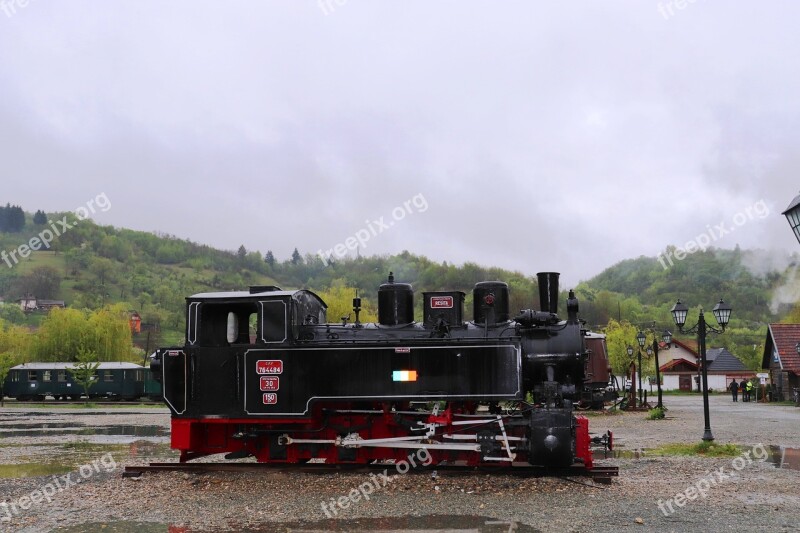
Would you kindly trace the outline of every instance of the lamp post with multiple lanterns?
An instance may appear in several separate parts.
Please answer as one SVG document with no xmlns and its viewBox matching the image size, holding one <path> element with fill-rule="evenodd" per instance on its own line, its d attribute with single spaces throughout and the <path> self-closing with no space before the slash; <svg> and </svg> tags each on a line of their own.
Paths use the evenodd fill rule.
<svg viewBox="0 0 800 533">
<path fill-rule="evenodd" d="M 635 373 L 631 373 L 631 400 L 634 408 L 637 407 L 636 403 L 637 395 L 634 391 L 635 381 Z M 626 349 L 629 358 L 633 358 L 634 348 L 630 345 L 628 345 Z M 639 383 L 639 387 L 641 388 L 641 383 Z M 631 365 L 635 366 L 631 361 Z M 640 358 L 639 362 L 641 360 L 641 356 Z"/>
<path fill-rule="evenodd" d="M 688 311 L 688 307 L 679 300 L 671 309 L 674 322 L 681 332 L 687 334 L 697 332 L 701 358 L 702 386 L 704 409 L 705 427 L 702 441 L 714 441 L 710 426 L 707 374 L 706 351 L 706 336 L 708 331 L 722 333 L 729 322 L 732 308 L 721 299 L 715 306 L 712 311 L 717 322 L 721 329 L 717 329 L 707 324 L 704 317 L 704 309 L 700 308 L 698 323 L 691 328 L 684 330 Z"/>
<path fill-rule="evenodd" d="M 655 356 L 655 366 L 658 396 L 657 408 L 663 408 L 662 393 L 660 374 L 658 353 L 659 349 L 658 342 L 654 331 L 653 334 L 653 338 L 652 347 L 647 347 L 648 356 L 653 355 Z M 646 335 L 644 331 L 639 331 L 636 338 L 640 348 L 640 352 L 641 354 L 641 349 L 645 347 L 646 339 Z M 661 336 L 665 344 L 670 345 L 672 338 L 672 334 L 666 329 Z"/>
</svg>

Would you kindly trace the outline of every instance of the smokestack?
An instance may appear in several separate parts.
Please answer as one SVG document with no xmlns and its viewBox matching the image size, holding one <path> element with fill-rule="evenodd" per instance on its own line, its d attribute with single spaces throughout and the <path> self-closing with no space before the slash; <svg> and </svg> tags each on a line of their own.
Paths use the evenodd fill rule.
<svg viewBox="0 0 800 533">
<path fill-rule="evenodd" d="M 540 308 L 542 312 L 547 312 L 557 314 L 559 286 L 559 278 L 560 274 L 555 272 L 544 272 L 537 273 L 540 299 Z"/>
</svg>

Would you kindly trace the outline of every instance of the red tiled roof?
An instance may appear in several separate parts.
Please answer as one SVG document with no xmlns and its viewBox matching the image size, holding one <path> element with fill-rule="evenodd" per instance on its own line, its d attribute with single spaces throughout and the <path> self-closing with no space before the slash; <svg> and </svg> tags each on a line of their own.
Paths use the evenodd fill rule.
<svg viewBox="0 0 800 533">
<path fill-rule="evenodd" d="M 780 359 L 784 370 L 800 375 L 800 356 L 797 352 L 795 346 L 800 340 L 800 324 L 777 324 L 770 324 L 765 345 L 764 360 L 768 366 L 771 359 L 773 346 L 777 348 Z"/>
<path fill-rule="evenodd" d="M 698 345 L 696 341 L 692 340 L 683 340 L 683 341 L 673 338 L 671 342 L 680 346 L 688 351 L 693 355 L 699 359 Z"/>
<path fill-rule="evenodd" d="M 671 371 L 671 369 L 680 364 L 684 364 L 694 370 L 696 370 L 700 366 L 697 364 L 682 358 L 679 359 L 674 359 L 665 364 L 661 366 L 659 370 L 662 372 L 666 372 Z"/>
</svg>

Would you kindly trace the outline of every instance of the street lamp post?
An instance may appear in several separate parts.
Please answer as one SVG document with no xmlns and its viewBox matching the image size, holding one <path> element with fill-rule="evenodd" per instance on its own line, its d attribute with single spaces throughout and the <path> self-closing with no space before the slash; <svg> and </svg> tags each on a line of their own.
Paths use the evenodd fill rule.
<svg viewBox="0 0 800 533">
<path fill-rule="evenodd" d="M 658 395 L 657 408 L 663 408 L 662 392 L 660 376 L 659 359 L 658 355 L 659 351 L 658 341 L 653 330 L 653 337 L 652 348 L 647 347 L 648 357 L 652 353 L 654 356 Z M 637 341 L 639 344 L 640 348 L 644 348 L 646 341 L 646 334 L 641 330 L 637 335 Z M 662 334 L 662 340 L 668 345 L 671 343 L 672 335 L 667 329 Z"/>
<path fill-rule="evenodd" d="M 633 391 L 635 384 L 634 380 L 635 376 L 631 374 L 631 392 L 630 394 L 634 409 L 637 407 L 636 402 L 637 394 Z M 629 358 L 632 358 L 634 350 L 632 346 L 628 345 L 626 350 Z"/>
<path fill-rule="evenodd" d="M 678 300 L 671 310 L 674 322 L 682 333 L 697 333 L 701 358 L 702 386 L 704 409 L 705 428 L 702 440 L 707 441 L 715 440 L 711 432 L 710 423 L 707 378 L 706 349 L 706 336 L 708 331 L 723 333 L 729 321 L 732 308 L 721 299 L 715 306 L 712 311 L 721 329 L 717 329 L 706 323 L 702 306 L 700 309 L 698 323 L 691 328 L 684 330 L 686 320 L 689 308 Z"/>
<path fill-rule="evenodd" d="M 640 348 L 638 351 L 638 372 L 637 370 L 638 378 L 638 399 L 640 407 L 644 405 L 643 395 L 642 378 L 642 351 Z"/>
</svg>

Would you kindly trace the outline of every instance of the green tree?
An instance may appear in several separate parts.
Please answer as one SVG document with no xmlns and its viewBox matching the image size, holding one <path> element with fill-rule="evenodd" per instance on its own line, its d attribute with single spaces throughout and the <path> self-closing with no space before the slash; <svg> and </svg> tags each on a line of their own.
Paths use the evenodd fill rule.
<svg viewBox="0 0 800 533">
<path fill-rule="evenodd" d="M 627 321 L 619 322 L 611 318 L 603 332 L 606 336 L 606 341 L 610 364 L 615 375 L 622 375 L 626 374 L 631 360 L 627 353 L 627 347 L 632 346 L 638 351 L 638 345 L 636 339 L 638 329 Z"/>
<path fill-rule="evenodd" d="M 50 266 L 41 266 L 35 268 L 28 274 L 17 279 L 15 285 L 16 292 L 21 295 L 30 294 L 40 299 L 50 299 L 55 297 L 59 290 L 62 279 L 59 271 Z"/>
<path fill-rule="evenodd" d="M 276 261 L 272 251 L 268 250 L 265 256 L 264 261 L 271 267 L 273 267 Z"/>
<path fill-rule="evenodd" d="M 75 381 L 82 387 L 87 398 L 87 405 L 88 403 L 90 389 L 96 382 L 95 374 L 101 363 L 97 360 L 97 356 L 93 351 L 87 350 L 81 350 L 77 356 L 76 361 L 71 369 L 67 369 Z"/>
<path fill-rule="evenodd" d="M 336 285 L 325 290 L 316 292 L 328 306 L 327 314 L 329 322 L 335 323 L 345 316 L 350 316 L 351 321 L 355 321 L 355 316 L 352 309 L 352 301 L 356 294 L 356 289 L 350 287 L 346 287 L 340 279 Z M 372 302 L 362 298 L 362 308 L 359 315 L 360 322 L 377 322 L 377 313 Z"/>
<path fill-rule="evenodd" d="M 89 349 L 92 337 L 88 323 L 88 312 L 72 308 L 61 309 L 57 308 L 51 310 L 41 324 L 36 338 L 35 351 L 38 361 L 75 361 L 81 351 Z"/>
<path fill-rule="evenodd" d="M 41 210 L 37 210 L 33 218 L 33 223 L 37 225 L 43 225 L 48 221 L 47 216 L 45 212 Z"/>
<path fill-rule="evenodd" d="M 291 262 L 294 266 L 295 265 L 301 264 L 303 260 L 297 248 L 295 248 L 291 256 Z"/>
<path fill-rule="evenodd" d="M 22 324 L 25 320 L 25 315 L 18 304 L 8 304 L 0 303 L 0 319 L 13 324 Z"/>
</svg>

